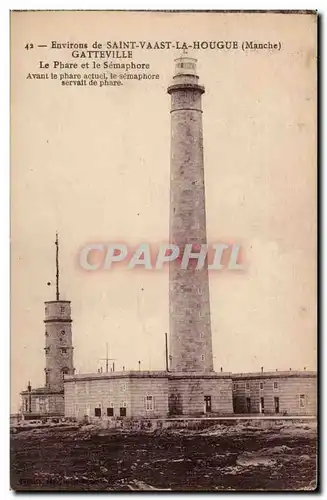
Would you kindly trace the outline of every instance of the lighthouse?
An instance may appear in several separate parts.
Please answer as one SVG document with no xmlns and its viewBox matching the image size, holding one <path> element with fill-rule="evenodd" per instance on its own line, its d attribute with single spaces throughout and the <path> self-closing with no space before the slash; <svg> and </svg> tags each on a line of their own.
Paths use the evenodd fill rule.
<svg viewBox="0 0 327 500">
<path fill-rule="evenodd" d="M 197 270 L 197 258 L 202 245 L 207 245 L 204 163 L 203 151 L 202 98 L 206 88 L 200 84 L 197 72 L 197 60 L 184 54 L 175 60 L 174 74 L 168 89 L 171 99 L 170 107 L 171 125 L 170 201 L 170 243 L 178 246 L 180 253 L 184 260 L 186 248 L 191 257 L 186 268 L 177 260 L 172 260 L 169 264 L 169 312 L 170 324 L 169 347 L 169 378 L 168 405 L 170 415 L 203 415 L 232 413 L 232 389 L 231 374 L 222 371 L 215 373 L 213 363 L 208 264 L 206 260 L 201 268 Z"/>
<path fill-rule="evenodd" d="M 182 372 L 213 372 L 213 363 L 210 312 L 209 286 L 207 260 L 201 270 L 196 270 L 196 256 L 199 251 L 200 245 L 207 244 L 204 170 L 203 151 L 202 96 L 205 91 L 204 86 L 200 85 L 196 67 L 197 60 L 183 55 L 175 61 L 175 72 L 168 92 L 171 96 L 171 159 L 170 182 L 170 243 L 178 246 L 183 256 L 186 244 L 192 244 L 192 256 L 186 269 L 181 269 L 180 262 L 176 261 L 170 262 L 169 275 L 170 348 L 170 370 Z"/>
</svg>

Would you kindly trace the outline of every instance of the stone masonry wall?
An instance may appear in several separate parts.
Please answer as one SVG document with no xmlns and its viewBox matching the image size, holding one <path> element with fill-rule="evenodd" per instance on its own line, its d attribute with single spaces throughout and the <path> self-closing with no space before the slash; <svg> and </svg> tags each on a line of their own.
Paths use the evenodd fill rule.
<svg viewBox="0 0 327 500">
<path fill-rule="evenodd" d="M 186 243 L 201 244 L 206 244 L 206 225 L 202 123 L 201 96 L 203 89 L 194 85 L 193 88 L 177 88 L 170 91 L 172 100 L 171 121 L 171 168 L 170 199 L 170 242 L 179 246 L 182 255 Z M 180 269 L 180 259 L 170 263 L 169 274 L 170 334 L 170 367 L 172 371 L 200 372 L 213 370 L 208 273 L 206 262 L 202 270 L 195 270 L 195 261 L 185 270 Z"/>
<path fill-rule="evenodd" d="M 169 398 L 170 414 L 180 415 L 199 416 L 205 414 L 205 409 L 204 396 L 211 396 L 212 414 L 221 415 L 229 415 L 233 413 L 232 394 L 232 383 L 231 378 L 226 377 L 222 378 L 203 378 L 199 377 L 179 378 L 172 377 L 169 381 Z"/>
<path fill-rule="evenodd" d="M 65 381 L 65 416 L 72 417 L 82 418 L 86 415 L 90 417 L 95 417 L 95 408 L 101 408 L 101 417 L 106 417 L 107 413 L 107 408 L 113 408 L 113 416 L 120 416 L 120 407 L 126 407 L 126 417 L 143 416 L 153 417 L 158 416 L 166 416 L 168 412 L 168 387 L 167 378 L 163 377 L 138 377 L 119 376 L 107 378 L 92 378 L 81 380 L 69 380 Z M 154 407 L 152 411 L 146 411 L 145 399 L 146 395 L 153 396 Z"/>
<path fill-rule="evenodd" d="M 59 391 L 64 389 L 63 377 L 64 373 L 72 375 L 74 373 L 73 368 L 73 352 L 72 339 L 71 316 L 70 302 L 66 301 L 45 302 L 45 362 L 46 387 L 54 391 Z"/>
<path fill-rule="evenodd" d="M 275 398 L 278 398 L 279 410 L 279 414 L 298 415 L 315 415 L 317 410 L 316 407 L 316 399 L 317 383 L 316 376 L 302 376 L 266 377 L 264 375 L 257 378 L 233 378 L 233 393 L 234 409 L 235 413 L 255 413 L 276 414 Z M 259 403 L 263 397 L 263 406 Z M 301 394 L 303 396 L 300 400 Z"/>
</svg>

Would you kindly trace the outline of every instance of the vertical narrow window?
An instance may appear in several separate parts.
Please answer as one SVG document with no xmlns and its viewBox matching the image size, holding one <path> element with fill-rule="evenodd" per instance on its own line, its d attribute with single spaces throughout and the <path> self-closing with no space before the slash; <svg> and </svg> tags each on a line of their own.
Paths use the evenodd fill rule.
<svg viewBox="0 0 327 500">
<path fill-rule="evenodd" d="M 305 395 L 303 394 L 302 393 L 299 397 L 300 408 L 305 408 Z"/>
<path fill-rule="evenodd" d="M 45 377 L 46 379 L 45 384 L 48 386 L 50 382 L 50 371 L 49 369 L 45 369 Z"/>
<path fill-rule="evenodd" d="M 264 399 L 262 396 L 260 399 L 260 413 L 264 413 Z"/>
</svg>

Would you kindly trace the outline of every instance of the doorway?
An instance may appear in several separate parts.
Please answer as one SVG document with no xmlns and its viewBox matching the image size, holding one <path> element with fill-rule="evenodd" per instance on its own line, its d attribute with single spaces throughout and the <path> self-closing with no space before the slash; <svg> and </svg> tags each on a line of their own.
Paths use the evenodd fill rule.
<svg viewBox="0 0 327 500">
<path fill-rule="evenodd" d="M 204 403 L 205 409 L 205 413 L 211 413 L 212 409 L 212 407 L 211 396 L 204 396 Z"/>
<path fill-rule="evenodd" d="M 280 409 L 279 401 L 279 397 L 274 397 L 274 403 L 275 413 L 279 413 Z"/>
<path fill-rule="evenodd" d="M 246 403 L 247 413 L 251 413 L 251 398 L 249 397 L 246 398 Z"/>
<path fill-rule="evenodd" d="M 262 396 L 260 399 L 260 413 L 264 413 L 264 399 Z"/>
<path fill-rule="evenodd" d="M 120 407 L 120 416 L 122 417 L 126 417 L 126 407 Z"/>
</svg>

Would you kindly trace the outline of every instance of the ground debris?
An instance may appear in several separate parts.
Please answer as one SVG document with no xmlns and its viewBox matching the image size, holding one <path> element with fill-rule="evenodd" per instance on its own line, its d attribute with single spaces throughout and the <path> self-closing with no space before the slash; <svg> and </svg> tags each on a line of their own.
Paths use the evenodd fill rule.
<svg viewBox="0 0 327 500">
<path fill-rule="evenodd" d="M 137 480 L 133 479 L 135 480 L 130 481 L 127 485 L 129 489 L 134 491 L 138 490 L 147 491 L 169 491 L 172 489 L 168 488 L 157 488 L 145 483 L 145 482 Z"/>
<path fill-rule="evenodd" d="M 17 491 L 51 490 L 58 491 L 214 491 L 235 490 L 239 491 L 314 490 L 316 486 L 317 456 L 317 440 L 312 426 L 293 424 L 294 430 L 284 434 L 278 429 L 260 429 L 254 433 L 248 426 L 238 425 L 215 425 L 202 430 L 198 429 L 178 431 L 167 429 L 157 435 L 141 432 L 104 431 L 95 426 L 83 426 L 78 429 L 57 429 L 53 427 L 18 433 L 11 436 L 11 487 Z"/>
</svg>

